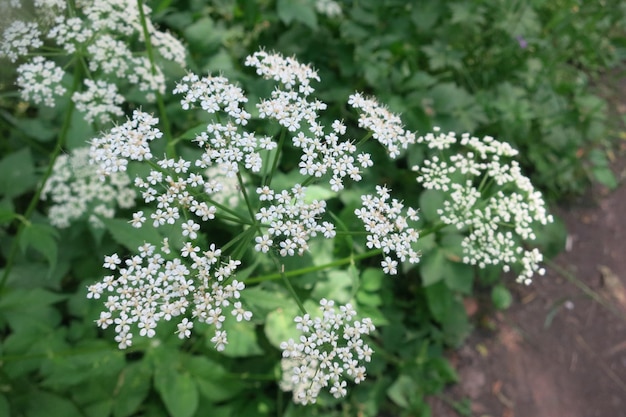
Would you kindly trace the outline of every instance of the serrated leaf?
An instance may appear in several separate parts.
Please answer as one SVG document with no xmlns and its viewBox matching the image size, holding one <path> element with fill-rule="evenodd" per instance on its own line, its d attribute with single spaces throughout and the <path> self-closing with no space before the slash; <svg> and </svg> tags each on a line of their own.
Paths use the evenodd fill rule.
<svg viewBox="0 0 626 417">
<path fill-rule="evenodd" d="M 185 368 L 189 370 L 197 385 L 200 395 L 211 401 L 216 403 L 225 401 L 235 397 L 243 390 L 243 386 L 238 379 L 227 376 L 224 368 L 219 364 L 203 356 L 191 356 L 187 355 L 185 357 Z"/>
<path fill-rule="evenodd" d="M 293 21 L 302 23 L 314 30 L 317 29 L 317 15 L 311 2 L 306 0 L 278 0 L 276 5 L 277 9 L 277 13 L 279 17 L 285 24 L 289 24 Z"/>
<path fill-rule="evenodd" d="M 366 268 L 361 275 L 361 288 L 366 291 L 378 291 L 382 285 L 383 279 L 385 279 L 385 275 L 383 271 L 379 268 Z"/>
<path fill-rule="evenodd" d="M 133 252 L 136 252 L 138 247 L 147 242 L 155 244 L 161 241 L 161 237 L 158 231 L 150 226 L 149 224 L 139 229 L 135 228 L 125 220 L 119 219 L 114 219 L 102 218 L 100 219 L 111 234 L 114 240 Z"/>
<path fill-rule="evenodd" d="M 445 197 L 443 192 L 435 190 L 426 190 L 421 193 L 419 200 L 419 204 L 421 211 L 421 215 L 427 220 L 432 223 L 438 223 L 440 216 L 436 211 L 442 207 Z"/>
<path fill-rule="evenodd" d="M 28 408 L 25 414 L 28 417 L 56 417 L 79 416 L 82 414 L 70 400 L 65 398 L 48 392 L 38 391 L 31 391 L 29 394 Z"/>
<path fill-rule="evenodd" d="M 285 305 L 286 301 L 286 297 L 284 293 L 279 292 L 277 288 L 272 291 L 265 290 L 260 286 L 254 286 L 247 289 L 241 293 L 242 300 L 245 305 L 265 311 L 271 311 Z"/>
<path fill-rule="evenodd" d="M 12 208 L 8 208 L 0 207 L 0 225 L 6 224 L 10 223 L 13 219 L 17 217 L 17 215 Z"/>
<path fill-rule="evenodd" d="M 410 407 L 411 401 L 418 391 L 414 380 L 410 377 L 406 375 L 401 375 L 387 390 L 387 394 L 394 403 L 400 407 L 406 409 Z"/>
<path fill-rule="evenodd" d="M 3 394 L 0 394 L 0 415 L 7 417 L 10 417 L 11 415 L 10 411 L 9 404 L 6 398 Z"/>
<path fill-rule="evenodd" d="M 352 275 L 346 270 L 332 270 L 326 273 L 327 277 L 323 280 L 320 280 L 316 283 L 311 295 L 315 299 L 320 299 L 324 298 L 334 300 L 341 304 L 349 302 L 352 294 L 351 290 L 353 283 Z"/>
<path fill-rule="evenodd" d="M 436 249 L 423 256 L 420 262 L 419 267 L 423 285 L 428 286 L 436 283 L 440 281 L 444 278 L 444 265 L 446 261 L 444 250 Z"/>
<path fill-rule="evenodd" d="M 438 282 L 438 283 L 425 287 L 425 292 L 429 310 L 434 318 L 440 323 L 444 321 L 447 315 L 453 300 L 453 294 L 447 287 L 444 282 Z"/>
<path fill-rule="evenodd" d="M 601 184 L 612 190 L 616 188 L 619 184 L 614 174 L 611 169 L 607 167 L 598 166 L 592 168 L 593 178 Z"/>
<path fill-rule="evenodd" d="M 170 367 L 167 366 L 163 367 L 157 367 L 154 380 L 154 384 L 169 413 L 173 417 L 189 417 L 193 416 L 197 409 L 199 401 L 199 396 L 197 387 L 191 375 L 187 373 L 179 373 Z"/>
<path fill-rule="evenodd" d="M 228 344 L 222 354 L 229 357 L 245 357 L 263 354 L 263 351 L 258 344 L 254 327 L 251 323 L 245 321 L 239 322 L 230 318 L 224 322 L 224 328 L 228 335 Z"/>
<path fill-rule="evenodd" d="M 24 148 L 11 154 L 9 154 L 0 161 L 0 195 L 7 197 L 16 197 L 28 191 L 34 187 L 37 181 L 34 170 L 34 163 L 30 152 L 28 148 Z"/>
<path fill-rule="evenodd" d="M 458 291 L 465 294 L 471 294 L 474 278 L 474 269 L 472 266 L 457 262 L 447 261 L 444 266 L 444 281 L 449 290 Z"/>
<path fill-rule="evenodd" d="M 30 247 L 43 255 L 50 265 L 49 274 L 56 268 L 58 251 L 56 238 L 58 238 L 58 232 L 52 227 L 48 225 L 29 223 L 24 229 L 21 237 L 20 244 L 22 251 L 25 251 L 27 247 Z"/>
<path fill-rule="evenodd" d="M 309 203 L 315 200 L 321 201 L 330 199 L 334 197 L 338 194 L 328 188 L 317 185 L 311 185 L 306 187 L 305 196 L 305 202 Z"/>
<path fill-rule="evenodd" d="M 512 303 L 513 299 L 511 294 L 509 290 L 502 284 L 498 284 L 492 288 L 491 295 L 492 301 L 497 309 L 501 309 L 501 310 L 509 308 Z"/>
<path fill-rule="evenodd" d="M 135 413 L 143 402 L 150 390 L 152 372 L 144 361 L 129 364 L 120 374 L 118 385 L 116 389 L 117 394 L 113 399 L 113 413 L 114 417 L 126 417 Z"/>
<path fill-rule="evenodd" d="M 300 333 L 296 328 L 294 321 L 295 317 L 301 313 L 297 308 L 291 307 L 286 307 L 284 308 L 279 308 L 269 313 L 267 316 L 264 329 L 265 334 L 271 344 L 277 348 L 280 348 L 280 344 L 290 339 L 298 340 Z"/>
</svg>

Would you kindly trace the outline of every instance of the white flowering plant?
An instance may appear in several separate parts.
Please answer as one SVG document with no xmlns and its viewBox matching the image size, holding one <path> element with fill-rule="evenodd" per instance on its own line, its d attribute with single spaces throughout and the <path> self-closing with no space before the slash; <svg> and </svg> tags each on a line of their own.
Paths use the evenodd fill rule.
<svg viewBox="0 0 626 417">
<path fill-rule="evenodd" d="M 15 381 L 34 371 L 60 393 L 67 414 L 128 416 L 144 411 L 159 416 L 158 407 L 177 417 L 201 415 L 203 405 L 230 415 L 291 415 L 304 405 L 376 415 L 385 394 L 408 411 L 420 410 L 422 395 L 404 398 L 416 381 L 431 379 L 426 387 L 438 389 L 455 378 L 453 370 L 440 357 L 424 358 L 424 353 L 459 344 L 469 329 L 460 298 L 472 292 L 474 275 L 481 270 L 509 272 L 525 285 L 543 272 L 541 251 L 533 246 L 537 229 L 553 223 L 544 201 L 515 161 L 517 150 L 499 140 L 439 130 L 421 135 L 406 128 L 398 114 L 361 91 L 348 94 L 340 108 L 332 107 L 315 94 L 317 85 L 325 82 L 312 65 L 261 48 L 246 57 L 236 83 L 222 74 L 190 72 L 168 82 L 151 48 L 167 59 L 185 67 L 184 46 L 172 36 L 156 29 L 143 2 L 40 2 L 37 23 L 16 20 L 4 31 L 0 53 L 17 67 L 16 83 L 20 99 L 39 109 L 63 109 L 65 120 L 44 173 L 38 183 L 31 152 L 12 152 L 0 164 L 0 171 L 21 182 L 5 180 L 0 186 L 11 199 L 1 202 L 0 220 L 14 229 L 0 286 L 12 289 L 3 308 L 11 334 L 2 347 L 17 359 L 7 368 Z M 21 297 L 32 297 L 47 338 L 20 330 L 20 321 L 11 312 Z M 50 283 L 30 295 L 20 278 L 37 253 L 47 260 Z M 52 356 L 68 351 L 74 360 L 21 368 L 20 354 L 39 355 L 52 345 Z M 63 302 L 73 325 L 63 332 L 51 331 L 61 325 L 53 305 Z M 341 16 L 338 2 L 317 2 L 315 8 L 330 19 Z M 62 58 L 44 54 L 44 37 L 63 49 Z M 21 196 L 35 189 L 23 215 L 17 213 Z M 54 293 L 69 282 L 78 288 L 69 298 Z M 62 70 L 62 61 L 76 69 L 72 78 Z M 282 391 L 290 393 L 290 406 L 282 404 Z M 158 392 L 158 402 L 149 404 L 150 390 Z M 129 51 L 138 43 L 145 46 L 137 55 Z M 40 202 L 46 216 L 34 213 Z"/>
</svg>

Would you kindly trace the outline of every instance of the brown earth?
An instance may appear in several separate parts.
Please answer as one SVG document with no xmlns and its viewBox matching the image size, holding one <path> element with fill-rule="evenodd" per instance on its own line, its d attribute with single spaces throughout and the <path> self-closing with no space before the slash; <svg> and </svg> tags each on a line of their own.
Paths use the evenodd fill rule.
<svg viewBox="0 0 626 417">
<path fill-rule="evenodd" d="M 460 375 L 460 382 L 441 396 L 431 400 L 432 417 L 453 417 L 462 416 L 450 405 L 465 398 L 471 402 L 471 417 L 626 417 L 626 185 L 622 185 L 611 193 L 601 187 L 594 187 L 588 195 L 568 207 L 559 207 L 554 210 L 567 225 L 568 235 L 567 250 L 553 260 L 554 265 L 547 265 L 547 276 L 538 278 L 529 286 L 511 285 L 515 301 L 509 311 L 494 313 L 475 312 L 477 330 L 461 349 L 451 353 L 450 357 Z M 621 183 L 626 177 L 626 143 L 622 138 L 614 171 Z M 626 107 L 619 104 L 626 95 L 626 79 L 618 83 L 621 101 L 613 101 L 613 111 L 626 115 Z"/>
</svg>

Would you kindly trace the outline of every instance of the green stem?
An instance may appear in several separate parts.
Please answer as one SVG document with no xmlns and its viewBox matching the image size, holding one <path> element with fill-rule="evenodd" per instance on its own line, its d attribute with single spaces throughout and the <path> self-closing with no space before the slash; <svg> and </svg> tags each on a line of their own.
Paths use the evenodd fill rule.
<svg viewBox="0 0 626 417">
<path fill-rule="evenodd" d="M 245 280 L 245 284 L 250 284 L 257 283 L 285 278 L 295 277 L 318 271 L 324 270 L 330 268 L 349 264 L 355 261 L 370 258 L 381 254 L 383 250 L 377 249 L 360 254 L 348 256 L 322 265 L 310 266 L 286 272 L 269 274 Z"/>
<path fill-rule="evenodd" d="M 373 132 L 372 131 L 368 131 L 366 135 L 361 139 L 357 142 L 356 146 L 357 148 L 359 147 L 366 142 L 369 138 L 373 136 Z"/>
<path fill-rule="evenodd" d="M 274 259 L 276 265 L 279 266 L 280 271 L 280 275 L 285 285 L 296 302 L 302 313 L 306 315 L 308 313 L 304 305 L 300 299 L 291 283 L 287 277 L 284 270 L 284 264 L 279 264 L 278 260 Z"/>
<path fill-rule="evenodd" d="M 62 127 L 53 151 L 50 157 L 50 161 L 47 168 L 40 185 L 35 192 L 29 203 L 25 212 L 20 218 L 20 223 L 16 235 L 12 242 L 9 254 L 6 263 L 4 271 L 0 280 L 0 292 L 3 289 L 13 268 L 19 245 L 20 238 L 28 224 L 28 220 L 33 213 L 40 199 L 41 194 L 53 170 L 57 158 L 60 154 L 64 146 L 71 123 L 75 108 L 74 103 L 71 97 L 78 88 L 81 78 L 81 69 L 80 65 L 76 65 L 74 69 L 74 77 L 71 89 L 67 96 L 69 98 L 68 105 Z"/>
<path fill-rule="evenodd" d="M 279 137 L 279 142 L 277 146 L 277 151 L 275 157 L 273 161 L 271 170 L 263 182 L 263 186 L 270 186 L 271 182 L 274 172 L 276 171 L 281 152 L 284 145 L 285 140 L 286 136 L 286 130 L 282 128 L 280 139 Z"/>
<path fill-rule="evenodd" d="M 244 197 L 245 202 L 249 212 L 251 221 L 254 225 L 256 223 L 254 210 L 253 208 L 244 184 L 243 179 L 241 175 L 241 173 L 238 169 L 237 173 L 237 177 L 239 186 Z"/>
<path fill-rule="evenodd" d="M 162 94 L 157 90 L 155 92 L 157 100 L 157 104 L 163 129 L 162 130 L 167 143 L 166 150 L 166 154 L 168 158 L 175 158 L 176 154 L 171 132 L 170 123 L 166 111 Z M 137 4 L 139 12 L 143 32 L 147 55 L 150 62 L 151 72 L 154 77 L 157 73 L 151 39 L 143 6 L 143 0 L 137 0 Z"/>
</svg>

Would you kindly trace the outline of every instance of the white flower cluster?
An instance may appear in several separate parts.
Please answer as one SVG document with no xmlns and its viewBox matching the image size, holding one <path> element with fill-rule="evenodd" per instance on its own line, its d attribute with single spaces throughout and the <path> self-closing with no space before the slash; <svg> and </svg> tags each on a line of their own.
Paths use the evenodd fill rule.
<svg viewBox="0 0 626 417">
<path fill-rule="evenodd" d="M 321 317 L 311 317 L 307 314 L 295 318 L 296 327 L 302 333 L 298 341 L 291 340 L 281 343 L 283 376 L 280 386 L 285 391 L 292 391 L 294 403 L 303 405 L 315 403 L 322 389 L 329 388 L 329 392 L 337 399 L 347 395 L 347 379 L 359 384 L 366 378 L 366 370 L 362 363 L 370 362 L 373 350 L 363 341 L 362 337 L 376 330 L 370 319 L 355 320 L 357 313 L 350 303 L 336 309 L 332 300 L 321 299 L 320 303 Z"/>
<path fill-rule="evenodd" d="M 103 178 L 117 172 L 126 171 L 129 159 L 139 161 L 152 159 L 152 155 L 149 146 L 149 142 L 162 136 L 162 132 L 154 127 L 159 121 L 147 113 L 135 110 L 132 118 L 122 125 L 114 127 L 111 131 L 100 138 L 92 139 L 90 153 L 90 163 L 98 165 L 97 174 Z"/>
<path fill-rule="evenodd" d="M 418 138 L 418 143 L 424 143 L 434 150 L 445 151 L 458 142 L 462 150 L 450 157 L 448 164 L 435 156 L 424 162 L 424 166 L 412 168 L 419 173 L 417 179 L 425 188 L 446 191 L 447 198 L 442 208 L 437 211 L 443 222 L 468 232 L 462 243 L 464 251 L 463 262 L 481 267 L 489 265 L 502 265 L 506 272 L 515 265 L 521 269 L 517 280 L 528 284 L 535 273 L 543 274 L 544 270 L 539 266 L 543 255 L 536 249 L 526 251 L 522 242 L 535 240 L 533 226 L 550 224 L 554 219 L 548 213 L 541 193 L 534 189 L 529 179 L 522 172 L 517 161 L 505 162 L 509 158 L 516 155 L 517 151 L 507 144 L 488 137 L 480 139 L 464 133 L 459 141 L 454 133 L 441 133 L 437 128 L 434 133 Z M 462 176 L 463 182 L 450 182 L 452 174 Z"/>
<path fill-rule="evenodd" d="M 406 215 L 403 214 L 404 206 L 399 200 L 393 199 L 389 202 L 390 196 L 389 191 L 386 187 L 376 186 L 377 196 L 365 195 L 361 197 L 363 204 L 362 208 L 355 210 L 355 215 L 363 222 L 368 233 L 367 240 L 367 247 L 381 249 L 386 256 L 381 263 L 384 273 L 394 276 L 398 271 L 398 261 L 388 256 L 393 252 L 401 262 L 419 263 L 419 254 L 410 246 L 418 240 L 419 234 L 416 229 L 409 227 L 408 221 L 418 221 L 417 210 L 409 207 L 406 211 Z"/>
<path fill-rule="evenodd" d="M 188 74 L 177 85 L 173 92 L 176 94 L 184 94 L 184 97 L 181 101 L 181 105 L 184 110 L 188 110 L 194 105 L 198 105 L 209 114 L 213 114 L 218 112 L 223 111 L 234 120 L 236 124 L 245 126 L 251 115 L 240 106 L 248 101 L 240 88 L 231 84 L 226 78 L 219 76 L 210 76 L 201 78 L 194 74 Z"/>
<path fill-rule="evenodd" d="M 43 104 L 47 106 L 53 106 L 56 97 L 64 94 L 67 90 L 61 83 L 65 72 L 53 62 L 40 56 L 36 56 L 26 63 L 19 66 L 16 84 L 20 87 L 22 98 L 27 101 L 31 101 L 36 104 Z"/>
<path fill-rule="evenodd" d="M 100 123 L 104 124 L 111 121 L 111 114 L 121 118 L 124 114 L 120 106 L 124 101 L 124 97 L 118 93 L 117 85 L 100 80 L 94 81 L 86 78 L 85 83 L 87 90 L 83 92 L 75 92 L 72 97 L 77 109 L 85 114 L 85 120 L 90 123 L 97 119 Z"/>
<path fill-rule="evenodd" d="M 132 184 L 126 173 L 117 172 L 111 175 L 106 182 L 102 182 L 89 163 L 89 148 L 77 148 L 72 151 L 70 155 L 64 154 L 57 158 L 51 175 L 43 188 L 41 196 L 43 200 L 50 199 L 53 204 L 49 210 L 48 216 L 52 225 L 59 228 L 68 228 L 71 222 L 89 212 L 89 222 L 95 227 L 103 227 L 98 217 L 113 218 L 116 205 L 122 208 L 129 208 L 134 206 L 136 194 L 135 189 L 128 187 Z"/>
<path fill-rule="evenodd" d="M 318 13 L 325 15 L 331 18 L 338 17 L 342 15 L 342 11 L 341 6 L 337 1 L 331 0 L 315 0 L 315 8 Z"/>
<path fill-rule="evenodd" d="M 397 158 L 400 154 L 401 150 L 406 149 L 411 145 L 416 143 L 416 139 L 415 134 L 404 129 L 402 122 L 399 116 L 393 113 L 372 98 L 365 98 L 361 93 L 355 93 L 349 97 L 348 104 L 354 108 L 360 110 L 359 127 L 372 131 L 373 138 L 379 142 L 386 148 L 388 153 L 391 158 Z"/>
<path fill-rule="evenodd" d="M 147 175 L 137 177 L 134 182 L 144 201 L 157 206 L 148 212 L 137 211 L 130 222 L 134 228 L 142 228 L 148 221 L 154 229 L 168 225 L 180 231 L 183 240 L 179 258 L 166 262 L 152 254 L 134 259 L 133 263 L 161 265 L 174 276 L 165 280 L 161 272 L 154 274 L 158 267 L 142 266 L 142 276 L 127 279 L 127 268 L 117 278 L 107 277 L 105 281 L 116 285 L 99 284 L 92 288 L 91 295 L 95 297 L 105 290 L 118 292 L 129 291 L 129 303 L 153 289 L 153 281 L 162 286 L 171 281 L 179 283 L 198 304 L 197 296 L 209 300 L 205 309 L 193 315 L 218 326 L 223 320 L 222 310 L 227 306 L 221 301 L 213 301 L 211 297 L 219 297 L 222 280 L 218 279 L 215 287 L 205 281 L 217 271 L 202 268 L 201 261 L 217 256 L 218 249 L 202 252 L 202 223 L 216 218 L 252 225 L 259 230 L 254 249 L 262 254 L 274 250 L 281 256 L 302 255 L 309 247 L 309 240 L 315 236 L 332 238 L 336 235 L 335 226 L 324 219 L 327 203 L 323 200 L 308 201 L 305 187 L 298 184 L 286 189 L 271 188 L 271 177 L 264 168 L 277 144 L 272 138 L 258 136 L 245 129 L 251 116 L 243 107 L 248 100 L 241 89 L 222 77 L 199 77 L 190 73 L 178 83 L 174 92 L 182 95 L 181 105 L 185 111 L 197 107 L 215 118 L 191 140 L 202 150 L 192 158 L 167 158 L 155 161 Z M 319 79 L 311 68 L 280 56 L 259 52 L 246 60 L 264 77 L 279 80 L 282 89 L 275 90 L 272 100 L 275 112 L 269 117 L 296 112 L 293 104 L 297 102 L 310 129 L 311 138 L 301 131 L 292 135 L 293 146 L 303 152 L 298 169 L 309 181 L 327 179 L 332 190 L 341 191 L 346 176 L 355 181 L 361 180 L 361 170 L 371 167 L 373 162 L 369 154 L 359 153 L 351 141 L 338 139 L 347 132 L 345 125 L 339 120 L 334 121 L 328 134 L 324 134 L 324 126 L 317 123 L 318 113 L 326 105 L 306 98 L 313 92 L 309 81 Z M 91 143 L 90 155 L 92 162 L 98 165 L 98 174 L 104 177 L 126 171 L 129 161 L 153 160 L 149 143 L 162 135 L 157 127 L 158 119 L 136 110 L 132 118 Z M 388 190 L 380 187 L 378 196 L 364 199 L 364 207 L 358 211 L 370 234 L 367 245 L 378 248 L 402 261 L 417 262 L 417 253 L 410 248 L 418 235 L 406 222 L 418 218 L 413 210 L 404 215 L 404 206 L 394 198 L 391 202 Z M 125 322 L 140 323 L 154 329 L 156 312 L 125 311 Z M 250 219 L 236 211 L 231 202 L 234 193 L 242 195 L 248 204 L 255 203 L 256 207 L 248 206 Z M 119 344 L 126 347 L 131 334 L 125 324 L 118 328 Z M 397 262 L 387 255 L 382 264 L 386 273 L 397 273 Z M 180 322 L 179 335 L 189 335 L 192 322 Z M 114 312 L 122 311 L 117 304 L 104 315 L 101 322 L 107 324 Z M 256 183 L 258 200 L 249 199 L 246 190 Z M 224 333 L 216 333 L 215 344 L 221 349 L 225 344 Z M 249 314 L 236 303 L 237 317 L 249 318 Z M 288 133 L 292 125 L 281 122 Z M 290 97 L 284 101 L 280 97 L 283 92 Z M 161 298 L 168 290 L 157 290 Z M 231 268 L 240 261 L 230 261 Z M 179 315 L 183 308 L 173 308 Z M 260 109 L 268 102 L 261 100 Z M 343 387 L 339 381 L 335 391 Z M 180 300 L 178 289 L 174 297 Z"/>
<path fill-rule="evenodd" d="M 279 82 L 285 89 L 277 88 L 271 94 L 270 99 L 263 99 L 257 105 L 261 118 L 268 118 L 277 120 L 281 125 L 287 128 L 292 133 L 300 129 L 303 120 L 309 123 L 311 131 L 316 131 L 320 129 L 316 121 L 319 111 L 326 109 L 326 104 L 318 100 L 309 101 L 308 97 L 315 91 L 309 82 L 313 80 L 319 81 L 319 75 L 308 65 L 302 64 L 293 58 L 285 58 L 279 54 L 269 54 L 264 51 L 259 51 L 246 58 L 245 65 L 255 67 L 257 74 L 267 79 L 272 79 Z"/>
<path fill-rule="evenodd" d="M 277 245 L 281 256 L 292 256 L 297 253 L 301 255 L 308 250 L 308 240 L 319 233 L 328 238 L 334 238 L 335 232 L 334 225 L 326 221 L 320 222 L 320 218 L 325 213 L 326 202 L 315 200 L 309 203 L 305 203 L 305 188 L 297 183 L 290 192 L 286 190 L 276 193 L 267 186 L 257 189 L 261 202 L 274 202 L 266 207 L 262 206 L 256 214 L 256 218 L 260 223 L 262 227 L 267 227 L 266 232 L 263 236 L 257 237 L 255 249 L 261 252 L 268 252 L 272 245 Z"/>
<path fill-rule="evenodd" d="M 73 54 L 84 44 L 93 37 L 94 33 L 90 26 L 87 26 L 86 22 L 82 19 L 77 17 L 66 18 L 63 16 L 58 16 L 55 20 L 56 25 L 47 33 L 47 37 L 53 40 L 69 54 Z"/>
<path fill-rule="evenodd" d="M 30 22 L 24 22 L 18 20 L 9 25 L 3 32 L 2 42 L 0 44 L 0 57 L 6 57 L 12 62 L 16 62 L 19 57 L 27 55 L 29 50 L 41 47 L 43 43 L 40 38 L 41 34 L 36 23 Z"/>
<path fill-rule="evenodd" d="M 140 91 L 145 93 L 146 100 L 154 102 L 157 93 L 165 93 L 165 77 L 159 65 L 154 67 L 146 56 L 134 54 L 127 46 L 137 39 L 143 40 L 144 36 L 137 2 L 122 0 L 84 0 L 76 3 L 76 9 L 69 10 L 64 1 L 36 1 L 40 24 L 16 21 L 5 30 L 0 45 L 0 57 L 5 56 L 14 62 L 21 56 L 36 52 L 43 44 L 40 38 L 42 33 L 67 54 L 81 54 L 90 73 L 85 79 L 84 91 L 75 93 L 72 98 L 76 103 L 79 110 L 85 112 L 86 121 L 105 123 L 122 114 L 122 96 L 110 86 L 135 86 Z M 57 67 L 52 77 L 47 77 L 50 70 L 49 65 L 42 66 L 42 57 L 37 58 L 19 66 L 17 84 L 21 89 L 22 99 L 54 106 L 54 96 L 49 91 L 66 91 L 60 84 L 62 70 Z M 171 35 L 157 30 L 148 19 L 147 25 L 153 47 L 166 59 L 185 67 L 185 47 Z M 144 5 L 145 16 L 149 15 L 150 9 Z"/>
<path fill-rule="evenodd" d="M 117 274 L 105 276 L 102 281 L 88 287 L 88 298 L 99 299 L 103 294 L 107 297 L 104 304 L 107 310 L 100 313 L 97 325 L 104 329 L 114 324 L 116 335 L 115 339 L 120 349 L 131 347 L 134 335 L 133 326 L 139 330 L 139 335 L 151 338 L 155 336 L 157 323 L 162 320 L 169 321 L 173 318 L 184 315 L 190 310 L 193 317 L 214 327 L 215 331 L 211 340 L 215 344 L 216 350 L 223 350 L 228 342 L 227 334 L 222 325 L 228 315 L 235 317 L 237 321 L 250 320 L 251 313 L 244 310 L 239 299 L 245 285 L 233 278 L 239 262 L 233 260 L 221 261 L 221 251 L 213 246 L 199 255 L 194 252 L 187 255 L 181 252 L 182 257 L 189 256 L 193 262 L 189 269 L 181 258 L 170 256 L 171 252 L 166 238 L 160 251 L 154 245 L 147 243 L 138 248 L 139 254 L 123 262 L 116 253 L 105 257 L 103 266 Z M 179 338 L 189 337 L 194 323 L 185 318 L 177 325 Z"/>
</svg>

